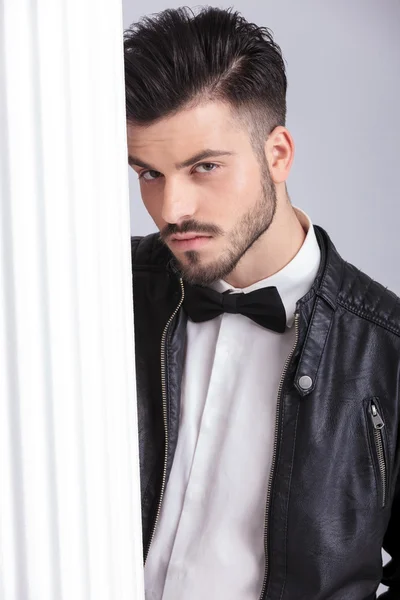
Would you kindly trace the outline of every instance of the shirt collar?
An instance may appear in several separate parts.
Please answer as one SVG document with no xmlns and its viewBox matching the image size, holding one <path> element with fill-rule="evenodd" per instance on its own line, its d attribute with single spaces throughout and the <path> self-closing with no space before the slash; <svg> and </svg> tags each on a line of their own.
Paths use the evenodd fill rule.
<svg viewBox="0 0 400 600">
<path fill-rule="evenodd" d="M 211 287 L 217 291 L 222 293 L 228 290 L 235 292 L 240 292 L 247 293 L 265 287 L 272 286 L 276 287 L 280 295 L 285 308 L 287 321 L 287 327 L 292 327 L 294 320 L 294 316 L 297 301 L 305 295 L 311 287 L 317 275 L 321 258 L 321 253 L 313 225 L 307 214 L 298 208 L 294 207 L 297 216 L 306 233 L 306 237 L 300 249 L 293 259 L 282 269 L 273 275 L 242 289 L 233 287 L 223 280 L 216 281 Z"/>
</svg>

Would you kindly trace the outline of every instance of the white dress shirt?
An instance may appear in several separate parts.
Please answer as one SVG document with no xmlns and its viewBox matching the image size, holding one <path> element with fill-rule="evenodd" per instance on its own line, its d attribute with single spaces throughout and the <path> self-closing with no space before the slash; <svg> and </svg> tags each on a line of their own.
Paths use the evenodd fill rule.
<svg viewBox="0 0 400 600">
<path fill-rule="evenodd" d="M 264 527 L 267 486 L 271 468 L 278 389 L 285 362 L 295 343 L 294 316 L 296 302 L 308 292 L 316 276 L 320 262 L 320 251 L 311 222 L 303 212 L 295 209 L 307 234 L 303 245 L 292 261 L 275 274 L 240 291 L 221 280 L 211 287 L 221 292 L 229 290 L 247 293 L 265 286 L 277 286 L 287 314 L 287 329 L 282 335 L 266 329 L 241 314 L 225 314 L 204 323 L 195 323 L 188 319 L 185 362 L 182 382 L 180 426 L 174 461 L 162 504 L 160 518 L 145 566 L 146 600 L 258 600 L 262 587 L 265 566 L 264 543 Z"/>
</svg>

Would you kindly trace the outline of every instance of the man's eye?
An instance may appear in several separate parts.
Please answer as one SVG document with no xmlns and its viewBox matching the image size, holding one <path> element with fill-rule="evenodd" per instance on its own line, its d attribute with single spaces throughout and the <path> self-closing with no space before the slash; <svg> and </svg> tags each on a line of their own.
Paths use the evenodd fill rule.
<svg viewBox="0 0 400 600">
<path fill-rule="evenodd" d="M 218 167 L 219 166 L 213 163 L 202 163 L 195 168 L 196 171 L 202 173 L 211 172 L 217 169 Z"/>
<path fill-rule="evenodd" d="M 154 170 L 149 170 L 140 174 L 139 178 L 141 178 L 147 181 L 151 181 L 159 178 L 161 174 L 161 173 Z"/>
</svg>

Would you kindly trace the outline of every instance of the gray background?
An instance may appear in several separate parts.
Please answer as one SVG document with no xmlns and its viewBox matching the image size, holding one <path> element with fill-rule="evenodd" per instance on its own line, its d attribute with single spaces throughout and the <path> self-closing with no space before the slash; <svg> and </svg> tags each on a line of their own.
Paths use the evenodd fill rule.
<svg viewBox="0 0 400 600">
<path fill-rule="evenodd" d="M 288 94 L 288 126 L 296 141 L 296 157 L 288 185 L 292 202 L 307 212 L 313 221 L 327 230 L 342 256 L 400 295 L 400 202 L 398 190 L 400 150 L 400 0 L 281 0 L 273 2 L 266 0 L 238 0 L 233 4 L 247 19 L 272 29 L 286 59 L 289 85 Z M 129 168 L 131 208 L 131 230 L 134 235 L 143 235 L 157 230 L 141 203 L 136 174 Z M 136 0 L 123 0 L 125 28 L 144 15 L 185 4 L 194 8 L 200 3 L 159 0 L 148 0 L 143 5 Z M 228 7 L 233 3 L 219 1 L 215 6 Z"/>
</svg>

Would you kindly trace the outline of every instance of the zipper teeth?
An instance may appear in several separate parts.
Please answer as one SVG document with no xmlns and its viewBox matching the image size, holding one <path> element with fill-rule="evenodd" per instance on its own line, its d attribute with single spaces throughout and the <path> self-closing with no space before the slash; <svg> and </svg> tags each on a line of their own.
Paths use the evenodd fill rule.
<svg viewBox="0 0 400 600">
<path fill-rule="evenodd" d="M 180 302 L 170 317 L 165 326 L 161 339 L 161 374 L 162 396 L 163 417 L 165 437 L 164 460 L 163 473 L 160 497 L 155 520 L 145 556 L 144 563 L 146 562 L 150 547 L 153 540 L 160 515 L 162 502 L 164 494 L 165 488 L 167 469 L 167 460 L 169 444 L 168 424 L 167 415 L 167 399 L 165 373 L 166 373 L 165 358 L 165 345 L 167 333 L 169 327 L 182 305 L 184 298 L 184 287 L 182 278 L 180 279 L 181 293 Z"/>
<path fill-rule="evenodd" d="M 272 460 L 267 490 L 267 495 L 265 515 L 264 530 L 265 565 L 265 572 L 262 590 L 259 600 L 263 600 L 266 589 L 269 565 L 268 548 L 268 532 L 267 532 L 269 516 L 273 476 L 276 460 L 278 441 L 278 434 L 280 415 L 280 404 L 283 385 L 289 365 L 298 343 L 299 335 L 298 324 L 299 318 L 299 314 L 295 313 L 295 331 L 296 335 L 295 339 L 295 343 L 291 351 L 286 360 L 278 389 L 277 406 L 275 424 L 274 440 Z"/>
<path fill-rule="evenodd" d="M 379 468 L 381 476 L 382 494 L 382 507 L 384 507 L 386 502 L 386 467 L 383 447 L 383 443 L 381 430 L 374 429 L 374 436 L 378 459 Z"/>
</svg>

